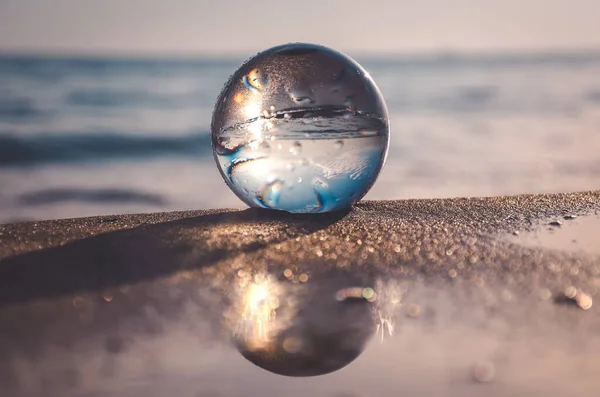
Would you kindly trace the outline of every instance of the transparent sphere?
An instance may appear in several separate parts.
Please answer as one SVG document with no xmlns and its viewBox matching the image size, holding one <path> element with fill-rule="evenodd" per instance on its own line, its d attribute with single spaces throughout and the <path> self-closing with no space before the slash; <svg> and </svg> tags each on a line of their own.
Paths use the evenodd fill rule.
<svg viewBox="0 0 600 397">
<path fill-rule="evenodd" d="M 348 56 L 319 45 L 295 43 L 274 47 L 258 54 L 247 61 L 230 77 L 216 103 L 211 126 L 213 152 L 222 176 L 235 194 L 249 206 L 267 208 L 297 213 L 322 213 L 350 207 L 364 196 L 374 183 L 385 161 L 389 144 L 389 125 L 386 105 L 379 90 L 367 72 Z"/>
</svg>

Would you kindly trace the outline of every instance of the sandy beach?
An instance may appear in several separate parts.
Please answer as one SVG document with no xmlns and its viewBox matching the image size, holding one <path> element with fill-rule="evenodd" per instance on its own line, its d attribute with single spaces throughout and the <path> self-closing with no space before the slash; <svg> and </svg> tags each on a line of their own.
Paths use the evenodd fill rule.
<svg viewBox="0 0 600 397">
<path fill-rule="evenodd" d="M 405 2 L 375 0 L 362 4 L 316 0 L 299 2 L 193 1 L 0 0 L 0 397 L 599 397 L 600 385 L 600 0 Z"/>
<path fill-rule="evenodd" d="M 595 396 L 600 386 L 598 377 L 600 348 L 598 308 L 592 304 L 600 290 L 600 256 L 597 249 L 600 205 L 600 191 L 577 193 L 484 198 L 388 201 L 365 201 L 346 212 L 315 216 L 298 216 L 252 209 L 193 211 L 96 217 L 0 225 L 0 388 L 3 396 L 163 396 L 170 392 L 180 396 L 280 395 L 295 396 L 335 396 L 402 395 L 521 396 Z M 252 321 L 247 292 L 258 285 L 266 296 L 277 293 L 276 318 L 258 318 L 263 326 L 284 332 L 293 328 L 297 347 L 291 349 L 290 338 L 283 340 L 284 354 L 277 357 L 248 354 L 244 340 L 231 341 L 241 325 Z M 306 378 L 306 362 L 330 367 L 329 374 Z M 310 346 L 323 346 L 309 354 Z M 351 295 L 360 287 L 360 296 Z"/>
</svg>

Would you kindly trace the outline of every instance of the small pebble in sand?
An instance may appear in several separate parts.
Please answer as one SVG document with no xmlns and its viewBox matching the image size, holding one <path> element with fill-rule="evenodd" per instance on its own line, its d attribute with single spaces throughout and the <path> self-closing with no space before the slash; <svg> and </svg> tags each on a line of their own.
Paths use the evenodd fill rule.
<svg viewBox="0 0 600 397">
<path fill-rule="evenodd" d="M 489 382 L 493 380 L 495 376 L 495 368 L 494 364 L 488 361 L 476 363 L 473 367 L 473 376 L 476 381 L 483 383 Z"/>
<path fill-rule="evenodd" d="M 571 302 L 574 303 L 582 309 L 587 310 L 592 307 L 592 297 L 588 294 L 583 291 L 578 289 L 573 286 L 570 286 L 565 289 L 564 294 L 567 299 Z"/>
<path fill-rule="evenodd" d="M 519 231 L 513 231 L 513 235 L 517 236 L 521 233 Z"/>
<path fill-rule="evenodd" d="M 589 295 L 582 291 L 578 291 L 573 299 L 581 309 L 586 310 L 590 309 L 592 306 L 592 297 Z"/>
<path fill-rule="evenodd" d="M 561 222 L 557 220 L 555 221 L 553 221 L 548 224 L 552 226 L 558 227 L 562 226 L 562 222 Z"/>
<path fill-rule="evenodd" d="M 309 277 L 306 273 L 302 273 L 298 278 L 300 282 L 304 283 L 308 281 Z"/>
<path fill-rule="evenodd" d="M 577 218 L 577 216 L 575 215 L 567 215 L 563 217 L 566 220 L 572 220 Z"/>
</svg>

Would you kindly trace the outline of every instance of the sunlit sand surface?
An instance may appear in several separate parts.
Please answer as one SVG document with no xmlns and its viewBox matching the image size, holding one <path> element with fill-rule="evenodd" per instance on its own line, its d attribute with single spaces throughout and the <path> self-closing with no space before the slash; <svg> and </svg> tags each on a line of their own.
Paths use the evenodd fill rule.
<svg viewBox="0 0 600 397">
<path fill-rule="evenodd" d="M 593 251 L 570 251 L 558 244 L 588 241 L 600 208 L 600 191 L 587 193 L 470 199 L 363 202 L 348 212 L 308 218 L 254 210 L 238 211 L 223 210 L 117 216 L 0 225 L 0 384 L 4 396 L 228 396 L 233 395 L 294 396 L 394 396 L 398 395 L 525 396 L 595 396 L 599 388 L 600 340 L 595 331 L 600 325 L 597 306 L 593 304 L 600 289 L 600 257 Z M 541 229 L 545 237 L 548 227 L 558 228 L 550 235 L 558 241 L 548 246 L 528 246 L 526 235 Z M 563 226 L 547 226 L 559 218 Z"/>
</svg>

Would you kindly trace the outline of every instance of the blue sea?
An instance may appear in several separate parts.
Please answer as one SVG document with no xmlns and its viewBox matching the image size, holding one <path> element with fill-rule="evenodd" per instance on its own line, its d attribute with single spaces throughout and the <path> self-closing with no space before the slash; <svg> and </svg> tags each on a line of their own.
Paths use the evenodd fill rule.
<svg viewBox="0 0 600 397">
<path fill-rule="evenodd" d="M 92 57 L 18 56 L 0 54 L 0 223 L 106 214 L 226 207 L 243 208 L 243 204 L 227 189 L 216 167 L 210 148 L 209 129 L 213 105 L 225 81 L 249 54 L 234 58 L 129 59 Z M 365 199 L 393 199 L 496 195 L 600 189 L 600 53 L 493 55 L 440 55 L 367 57 L 349 53 L 367 69 L 385 95 L 391 118 L 391 144 L 388 160 L 377 182 Z"/>
</svg>

